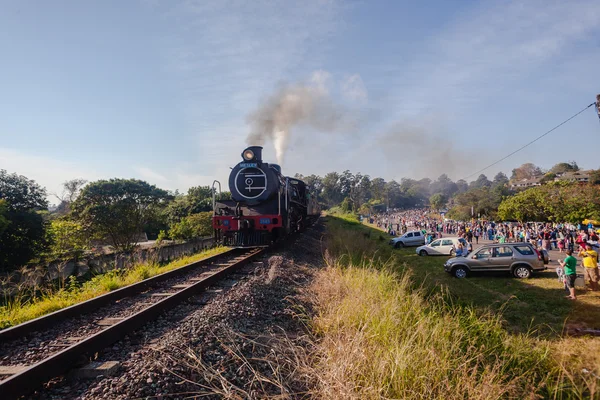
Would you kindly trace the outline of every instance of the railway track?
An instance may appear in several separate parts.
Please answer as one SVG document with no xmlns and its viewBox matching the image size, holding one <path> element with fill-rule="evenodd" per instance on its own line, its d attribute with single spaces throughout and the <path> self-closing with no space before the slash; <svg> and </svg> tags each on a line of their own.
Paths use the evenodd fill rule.
<svg viewBox="0 0 600 400">
<path fill-rule="evenodd" d="M 83 360 L 88 360 L 94 355 L 185 300 L 216 284 L 225 277 L 263 253 L 265 249 L 235 249 L 162 274 L 19 325 L 0 331 L 0 391 L 2 399 L 17 398 L 34 390 L 51 379 L 65 373 Z"/>
</svg>

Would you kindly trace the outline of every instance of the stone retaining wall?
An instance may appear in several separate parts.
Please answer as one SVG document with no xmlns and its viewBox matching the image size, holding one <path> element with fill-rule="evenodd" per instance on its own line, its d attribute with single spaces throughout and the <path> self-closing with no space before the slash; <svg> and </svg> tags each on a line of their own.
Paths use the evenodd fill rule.
<svg viewBox="0 0 600 400">
<path fill-rule="evenodd" d="M 40 266 L 25 269 L 12 273 L 8 283 L 3 281 L 1 288 L 4 293 L 13 292 L 16 286 L 41 286 L 45 283 L 59 279 L 66 279 L 71 275 L 79 277 L 91 272 L 93 274 L 103 273 L 116 268 L 120 269 L 129 267 L 141 262 L 149 261 L 164 262 L 196 253 L 202 250 L 212 247 L 214 243 L 213 238 L 203 238 L 179 244 L 171 244 L 160 247 L 141 249 L 125 253 L 116 253 L 84 257 L 77 260 L 59 261 Z"/>
</svg>

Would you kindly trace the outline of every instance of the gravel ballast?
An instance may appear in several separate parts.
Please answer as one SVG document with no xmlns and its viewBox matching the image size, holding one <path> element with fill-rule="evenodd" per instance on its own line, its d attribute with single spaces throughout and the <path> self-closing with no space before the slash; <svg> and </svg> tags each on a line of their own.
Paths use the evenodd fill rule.
<svg viewBox="0 0 600 400">
<path fill-rule="evenodd" d="M 100 354 L 96 361 L 118 361 L 119 365 L 117 374 L 110 377 L 100 376 L 92 380 L 79 378 L 74 374 L 57 379 L 29 397 L 39 399 L 125 399 L 148 398 L 169 399 L 200 398 L 262 398 L 272 396 L 300 398 L 310 389 L 310 384 L 297 369 L 294 350 L 304 347 L 306 329 L 302 316 L 308 312 L 302 297 L 303 289 L 310 284 L 313 274 L 323 263 L 320 241 L 323 227 L 318 223 L 301 235 L 273 250 L 207 292 L 190 299 Z"/>
</svg>

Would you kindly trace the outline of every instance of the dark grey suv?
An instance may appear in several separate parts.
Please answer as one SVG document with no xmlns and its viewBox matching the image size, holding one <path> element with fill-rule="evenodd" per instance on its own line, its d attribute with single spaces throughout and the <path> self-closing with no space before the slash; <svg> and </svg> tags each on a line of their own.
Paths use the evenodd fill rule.
<svg viewBox="0 0 600 400">
<path fill-rule="evenodd" d="M 444 269 L 458 278 L 463 278 L 472 272 L 481 272 L 504 271 L 509 272 L 514 276 L 518 278 L 529 278 L 533 272 L 548 269 L 545 265 L 548 261 L 546 254 L 541 253 L 531 245 L 527 243 L 504 243 L 502 244 L 492 244 L 484 245 L 465 257 L 455 257 L 448 260 L 444 265 Z"/>
</svg>

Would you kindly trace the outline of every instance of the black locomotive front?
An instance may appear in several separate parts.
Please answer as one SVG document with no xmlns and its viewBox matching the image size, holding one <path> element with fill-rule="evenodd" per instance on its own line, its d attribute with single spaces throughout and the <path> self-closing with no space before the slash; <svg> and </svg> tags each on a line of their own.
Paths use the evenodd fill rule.
<svg viewBox="0 0 600 400">
<path fill-rule="evenodd" d="M 303 182 L 298 180 L 292 180 L 282 175 L 280 166 L 263 162 L 262 157 L 262 147 L 252 146 L 242 151 L 242 160 L 231 171 L 229 178 L 229 187 L 232 199 L 215 201 L 213 223 L 216 241 L 228 246 L 241 247 L 247 247 L 266 246 L 291 232 L 301 229 L 306 219 L 306 188 Z"/>
</svg>

